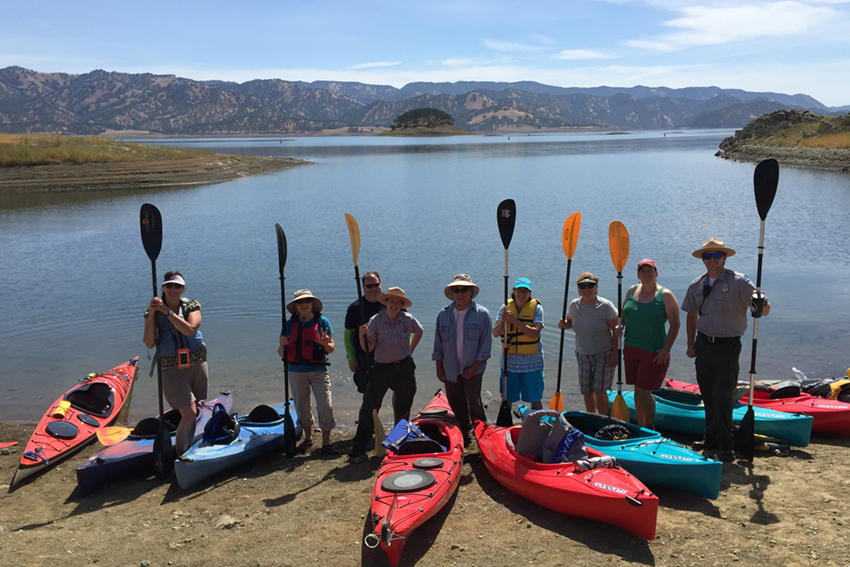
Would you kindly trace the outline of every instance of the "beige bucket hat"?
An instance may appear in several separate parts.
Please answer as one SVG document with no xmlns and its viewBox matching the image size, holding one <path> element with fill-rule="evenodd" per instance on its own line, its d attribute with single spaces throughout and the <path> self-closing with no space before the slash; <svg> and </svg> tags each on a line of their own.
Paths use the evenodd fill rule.
<svg viewBox="0 0 850 567">
<path fill-rule="evenodd" d="M 382 305 L 387 305 L 387 300 L 391 298 L 395 298 L 401 300 L 403 308 L 408 308 L 412 306 L 412 301 L 405 297 L 405 293 L 404 290 L 398 287 L 392 287 L 388 289 L 387 293 L 381 295 L 378 300 Z"/>
<path fill-rule="evenodd" d="M 706 240 L 701 249 L 694 251 L 692 255 L 697 258 L 701 258 L 703 253 L 709 250 L 716 250 L 724 252 L 728 258 L 736 254 L 735 250 L 730 248 L 726 247 L 724 241 L 715 237 L 713 237 Z"/>
<path fill-rule="evenodd" d="M 309 298 L 313 300 L 313 312 L 321 312 L 323 307 L 321 300 L 313 295 L 308 289 L 303 289 L 295 292 L 294 299 L 287 304 L 286 308 L 290 313 L 295 314 L 296 312 L 296 303 L 300 300 Z"/>
<path fill-rule="evenodd" d="M 456 274 L 453 279 L 452 282 L 445 287 L 444 292 L 447 298 L 451 300 L 455 300 L 451 287 L 469 287 L 473 288 L 472 293 L 472 298 L 475 298 L 478 294 L 480 290 L 478 286 L 472 282 L 471 278 L 466 274 Z"/>
</svg>

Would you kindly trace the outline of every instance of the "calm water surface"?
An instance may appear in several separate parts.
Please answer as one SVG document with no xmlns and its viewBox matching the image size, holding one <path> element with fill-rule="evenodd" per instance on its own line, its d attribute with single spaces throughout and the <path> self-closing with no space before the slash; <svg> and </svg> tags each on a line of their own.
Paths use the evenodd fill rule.
<svg viewBox="0 0 850 567">
<path fill-rule="evenodd" d="M 422 407 L 439 387 L 430 357 L 437 311 L 448 303 L 442 290 L 457 272 L 469 273 L 482 290 L 477 301 L 495 313 L 503 300 L 504 253 L 494 216 L 498 202 L 509 197 L 517 200 L 517 222 L 509 257 L 509 277 L 528 276 L 545 309 L 546 402 L 555 390 L 566 260 L 560 241 L 564 219 L 577 210 L 584 215 L 570 279 L 587 269 L 601 276 L 600 295 L 617 302 L 617 277 L 608 251 L 607 232 L 609 222 L 620 219 L 631 233 L 631 253 L 624 272 L 624 290 L 634 283 L 638 260 L 650 256 L 659 264 L 659 282 L 682 300 L 689 282 L 703 272 L 702 262 L 690 256 L 709 236 L 718 236 L 739 253 L 726 264 L 755 278 L 759 225 L 752 189 L 753 165 L 726 162 L 713 156 L 726 131 L 699 131 L 682 133 L 584 134 L 497 137 L 474 136 L 431 140 L 360 137 L 169 140 L 162 143 L 236 154 L 292 156 L 312 160 L 316 165 L 201 188 L 0 197 L 0 239 L 2 243 L 0 377 L 0 419 L 35 420 L 58 395 L 87 373 L 105 370 L 137 354 L 143 370 L 132 401 L 132 421 L 156 412 L 156 381 L 148 376 L 148 353 L 142 343 L 142 314 L 151 294 L 150 264 L 140 242 L 138 219 L 141 203 L 153 202 L 163 213 L 164 243 L 157 267 L 159 276 L 169 269 L 181 269 L 187 280 L 186 296 L 202 302 L 203 332 L 209 351 L 211 390 L 232 389 L 240 413 L 265 400 L 277 403 L 283 396 L 282 365 L 275 352 L 281 321 L 275 222 L 286 230 L 289 252 L 285 276 L 288 299 L 296 289 L 308 288 L 322 299 L 339 347 L 330 357 L 337 421 L 351 426 L 358 403 L 341 344 L 345 307 L 357 296 L 345 212 L 355 215 L 361 230 L 360 271 L 379 270 L 386 288 L 402 286 L 414 303 L 411 312 L 423 322 L 426 335 L 416 353 L 419 391 L 414 408 Z M 789 377 L 793 365 L 812 376 L 843 375 L 850 361 L 845 351 L 850 277 L 843 234 L 849 230 L 850 178 L 839 174 L 782 169 L 778 193 L 766 223 L 763 285 L 773 304 L 771 315 L 759 323 L 758 377 Z M 571 331 L 566 333 L 562 388 L 567 406 L 580 409 Z M 693 381 L 693 362 L 685 356 L 684 326 L 673 352 L 670 376 Z M 485 376 L 485 398 L 498 398 L 498 365 L 490 363 Z M 751 328 L 741 358 L 742 379 L 749 370 Z"/>
</svg>

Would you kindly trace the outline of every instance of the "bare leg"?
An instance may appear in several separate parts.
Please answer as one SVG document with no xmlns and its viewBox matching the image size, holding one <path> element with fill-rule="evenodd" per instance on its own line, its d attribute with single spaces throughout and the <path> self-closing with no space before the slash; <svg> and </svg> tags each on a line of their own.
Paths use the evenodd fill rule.
<svg viewBox="0 0 850 567">
<path fill-rule="evenodd" d="M 607 415 L 609 411 L 609 401 L 608 396 L 606 390 L 601 392 L 595 392 L 596 404 L 596 411 L 601 414 Z"/>
<path fill-rule="evenodd" d="M 587 413 L 588 412 L 596 412 L 596 398 L 595 394 L 591 393 L 592 394 L 587 394 L 583 395 L 583 397 Z"/>
<path fill-rule="evenodd" d="M 654 429 L 655 403 L 651 390 L 647 390 L 635 387 L 635 402 L 638 421 L 638 425 L 645 428 Z"/>
<path fill-rule="evenodd" d="M 542 400 L 539 400 L 535 402 L 531 402 L 531 409 L 536 410 L 544 409 L 543 408 Z"/>
<path fill-rule="evenodd" d="M 183 408 L 179 408 L 181 418 L 176 431 L 175 449 L 177 457 L 181 455 L 191 446 L 195 428 L 197 415 L 197 405 L 193 403 L 192 405 Z"/>
</svg>

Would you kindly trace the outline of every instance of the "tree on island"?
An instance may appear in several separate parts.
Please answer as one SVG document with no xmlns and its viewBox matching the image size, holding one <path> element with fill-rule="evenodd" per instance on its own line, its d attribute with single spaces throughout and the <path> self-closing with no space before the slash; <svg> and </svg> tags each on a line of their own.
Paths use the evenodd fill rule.
<svg viewBox="0 0 850 567">
<path fill-rule="evenodd" d="M 410 128 L 421 127 L 434 128 L 440 126 L 453 126 L 454 122 L 453 117 L 449 114 L 440 110 L 432 108 L 420 108 L 405 112 L 397 116 L 391 126 L 392 130 L 399 128 Z"/>
</svg>

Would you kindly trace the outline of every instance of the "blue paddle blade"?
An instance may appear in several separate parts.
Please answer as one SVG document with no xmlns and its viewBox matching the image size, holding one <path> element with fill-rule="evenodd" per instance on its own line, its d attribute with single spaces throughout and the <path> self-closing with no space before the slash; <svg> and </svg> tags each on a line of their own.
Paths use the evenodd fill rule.
<svg viewBox="0 0 850 567">
<path fill-rule="evenodd" d="M 773 158 L 764 160 L 757 165 L 754 174 L 754 182 L 755 198 L 759 215 L 761 220 L 765 220 L 769 210 L 774 200 L 778 184 L 779 174 L 779 166 L 777 161 Z"/>
</svg>

